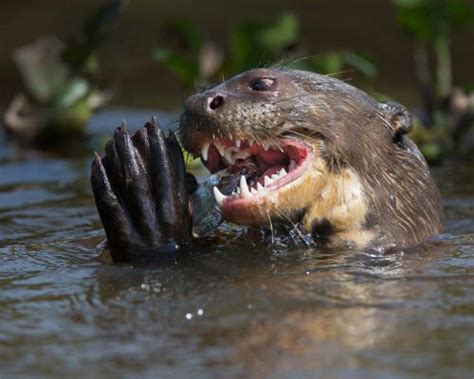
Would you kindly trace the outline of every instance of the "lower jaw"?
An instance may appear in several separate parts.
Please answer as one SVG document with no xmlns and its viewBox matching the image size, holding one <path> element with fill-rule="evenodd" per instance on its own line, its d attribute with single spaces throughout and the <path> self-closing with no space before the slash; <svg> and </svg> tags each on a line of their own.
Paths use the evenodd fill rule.
<svg viewBox="0 0 474 379">
<path fill-rule="evenodd" d="M 279 219 L 285 219 L 292 222 L 298 221 L 291 219 L 292 215 L 308 208 L 314 202 L 315 190 L 317 183 L 316 176 L 308 173 L 283 188 L 253 200 L 244 205 L 238 201 L 233 201 L 226 204 L 222 207 L 223 216 L 226 221 L 241 225 L 258 226 L 270 225 L 272 221 Z"/>
<path fill-rule="evenodd" d="M 269 188 L 267 192 L 256 195 L 252 197 L 228 198 L 221 207 L 223 218 L 229 222 L 241 225 L 258 226 L 270 225 L 272 221 L 278 219 L 287 219 L 293 214 L 297 213 L 301 215 L 301 210 L 307 209 L 314 202 L 317 185 L 320 181 L 324 166 L 319 153 L 321 147 L 317 142 L 300 140 L 298 144 L 305 144 L 307 148 L 304 158 L 298 165 L 296 169 L 299 175 L 292 178 L 290 182 L 286 181 L 276 188 Z M 287 145 L 295 145 L 295 143 L 287 142 Z M 288 170 L 288 175 L 283 178 L 290 177 L 290 170 Z"/>
</svg>

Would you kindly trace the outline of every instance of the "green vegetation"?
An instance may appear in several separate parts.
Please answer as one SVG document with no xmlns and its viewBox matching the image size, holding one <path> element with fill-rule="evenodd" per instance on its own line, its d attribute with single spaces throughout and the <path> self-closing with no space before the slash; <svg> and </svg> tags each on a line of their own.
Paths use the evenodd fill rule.
<svg viewBox="0 0 474 379">
<path fill-rule="evenodd" d="M 450 46 L 453 35 L 474 21 L 474 5 L 469 0 L 394 0 L 398 8 L 398 18 L 400 26 L 413 39 L 415 69 L 423 108 L 415 135 L 417 141 L 425 154 L 430 161 L 438 161 L 448 154 L 461 154 L 465 156 L 474 156 L 474 148 L 472 140 L 474 121 L 474 92 L 469 92 L 469 88 L 456 87 L 453 83 L 452 58 Z M 430 52 L 434 55 L 435 59 L 430 61 Z"/>
<path fill-rule="evenodd" d="M 167 30 L 174 45 L 154 49 L 154 58 L 173 72 L 184 86 L 190 89 L 204 86 L 253 67 L 275 65 L 318 72 L 324 74 L 332 74 L 347 70 L 355 71 L 367 79 L 374 79 L 377 73 L 376 64 L 365 55 L 351 51 L 326 51 L 318 54 L 306 56 L 307 52 L 301 45 L 300 22 L 293 14 L 283 14 L 279 19 L 268 23 L 247 22 L 229 30 L 227 46 L 218 46 L 207 40 L 199 27 L 187 20 L 174 20 L 168 23 Z M 474 17 L 474 6 L 466 0 L 394 0 L 398 10 L 399 25 L 413 39 L 415 69 L 423 107 L 415 122 L 415 129 L 412 135 L 429 161 L 433 163 L 438 162 L 448 155 L 459 154 L 466 156 L 473 155 L 473 137 L 465 138 L 472 132 L 474 121 L 474 93 L 468 91 L 468 87 L 462 88 L 453 85 L 450 45 L 453 34 L 470 24 Z M 429 60 L 431 51 L 435 55 L 434 63 Z"/>
<path fill-rule="evenodd" d="M 13 55 L 23 81 L 23 93 L 14 98 L 4 116 L 4 123 L 9 131 L 20 139 L 33 141 L 37 144 L 61 144 L 63 140 L 84 136 L 85 125 L 95 110 L 106 103 L 111 94 L 102 87 L 97 51 L 124 9 L 124 0 L 110 0 L 85 22 L 79 36 L 67 43 L 57 37 L 44 37 L 15 51 Z M 305 47 L 299 19 L 293 14 L 285 13 L 270 22 L 246 22 L 229 29 L 222 47 L 207 38 L 201 27 L 185 19 L 170 20 L 165 26 L 163 33 L 165 44 L 153 50 L 153 58 L 174 73 L 181 84 L 190 92 L 254 67 L 270 66 L 294 68 L 328 74 L 335 74 L 348 71 L 362 79 L 373 80 L 377 74 L 376 64 L 363 53 L 346 50 L 332 50 L 315 53 Z M 398 12 L 399 26 L 413 41 L 413 56 L 422 109 L 415 113 L 417 117 L 412 135 L 430 162 L 439 162 L 447 156 L 474 157 L 474 82 L 461 87 L 455 83 L 450 45 L 454 35 L 474 22 L 474 5 L 471 0 L 393 0 Z M 390 96 L 380 95 L 383 100 Z"/>
<path fill-rule="evenodd" d="M 293 14 L 283 14 L 279 19 L 269 23 L 246 22 L 230 30 L 227 40 L 228 44 L 222 47 L 206 40 L 198 26 L 187 20 L 174 20 L 168 23 L 167 29 L 172 41 L 177 41 L 174 46 L 156 48 L 153 55 L 155 59 L 173 71 L 180 81 L 187 87 L 204 86 L 213 81 L 219 81 L 224 76 L 230 76 L 251 68 L 272 65 L 282 66 L 315 71 L 325 74 L 337 73 L 346 69 L 355 70 L 361 73 L 364 77 L 372 79 L 376 76 L 376 68 L 373 62 L 365 56 L 351 51 L 328 51 L 301 59 L 296 58 L 306 55 L 305 49 L 300 47 L 300 22 Z"/>
<path fill-rule="evenodd" d="M 33 141 L 38 144 L 53 144 L 60 145 L 62 141 L 84 136 L 85 125 L 95 110 L 109 99 L 110 94 L 101 88 L 99 77 L 98 48 L 119 16 L 123 8 L 123 0 L 113 0 L 100 9 L 90 18 L 85 21 L 82 31 L 78 37 L 67 43 L 53 36 L 43 37 L 32 43 L 17 49 L 13 56 L 22 77 L 24 93 L 15 97 L 4 115 L 4 122 L 8 130 L 22 140 Z"/>
</svg>

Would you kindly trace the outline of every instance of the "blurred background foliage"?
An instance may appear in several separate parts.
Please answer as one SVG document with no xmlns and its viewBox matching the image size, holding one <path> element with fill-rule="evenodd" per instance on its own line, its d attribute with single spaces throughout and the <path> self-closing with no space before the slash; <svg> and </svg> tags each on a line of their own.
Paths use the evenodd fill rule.
<svg viewBox="0 0 474 379">
<path fill-rule="evenodd" d="M 211 1 L 198 4 L 185 0 L 170 3 L 146 1 L 130 4 L 124 13 L 124 1 L 113 0 L 94 10 L 88 8 L 89 16 L 84 18 L 74 39 L 47 37 L 14 51 L 13 57 L 21 76 L 22 94 L 15 96 L 5 113 L 4 122 L 14 134 L 28 140 L 61 141 L 61 135 L 81 134 L 94 111 L 109 101 L 111 92 L 104 84 L 104 77 L 115 87 L 113 102 L 131 106 L 151 104 L 162 109 L 176 109 L 186 96 L 201 88 L 253 67 L 272 66 L 309 70 L 350 80 L 382 100 L 393 99 L 411 106 L 416 116 L 416 126 L 412 135 L 431 163 L 441 162 L 446 157 L 460 156 L 472 158 L 474 154 L 474 80 L 471 67 L 474 63 L 473 32 L 474 4 L 469 0 L 400 0 L 384 1 L 364 0 L 352 3 L 315 1 L 310 4 L 280 1 L 244 2 L 240 4 L 224 4 Z M 464 30 L 471 31 L 462 43 L 452 47 Z M 22 11 L 23 18 L 29 14 L 30 5 Z M 409 39 L 412 51 L 405 49 Z M 331 18 L 323 12 L 333 12 Z M 15 122 L 22 127 L 11 127 Z"/>
<path fill-rule="evenodd" d="M 458 153 L 472 157 L 473 153 L 474 93 L 469 88 L 473 83 L 453 84 L 453 73 L 451 47 L 452 39 L 457 32 L 470 25 L 474 19 L 474 4 L 467 0 L 395 0 L 398 10 L 398 20 L 401 27 L 413 41 L 413 51 L 415 72 L 422 108 L 417 112 L 418 118 L 414 136 L 424 153 L 431 162 L 438 161 L 448 154 Z M 430 52 L 434 57 L 430 62 Z"/>
<path fill-rule="evenodd" d="M 106 104 L 110 97 L 110 92 L 103 87 L 100 78 L 100 69 L 98 59 L 98 51 L 101 44 L 122 12 L 124 3 L 120 0 L 113 0 L 101 7 L 83 22 L 82 30 L 69 39 L 63 39 L 53 35 L 40 37 L 34 41 L 15 49 L 12 54 L 21 77 L 22 85 L 22 93 L 16 95 L 6 110 L 3 118 L 4 124 L 9 132 L 19 139 L 28 141 L 32 140 L 41 147 L 59 144 L 64 140 L 82 138 L 85 134 L 85 126 L 95 110 Z"/>
<path fill-rule="evenodd" d="M 167 33 L 170 37 L 170 47 L 160 47 L 154 50 L 154 58 L 171 70 L 184 85 L 191 87 L 207 86 L 211 83 L 255 67 L 268 66 L 282 66 L 313 71 L 325 74 L 334 74 L 339 73 L 346 69 L 358 71 L 367 78 L 374 79 L 377 71 L 374 63 L 365 55 L 351 51 L 328 51 L 309 55 L 308 49 L 300 47 L 301 38 L 300 31 L 300 22 L 294 14 L 286 13 L 273 21 L 265 23 L 251 21 L 243 23 L 230 30 L 226 39 L 227 43 L 223 46 L 219 46 L 212 42 L 205 39 L 203 31 L 195 24 L 185 19 L 172 20 L 166 26 Z"/>
</svg>

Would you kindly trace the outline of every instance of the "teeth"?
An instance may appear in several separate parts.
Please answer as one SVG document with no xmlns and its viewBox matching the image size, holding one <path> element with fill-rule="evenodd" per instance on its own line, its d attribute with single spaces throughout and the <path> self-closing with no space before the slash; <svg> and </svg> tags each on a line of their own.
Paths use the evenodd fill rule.
<svg viewBox="0 0 474 379">
<path fill-rule="evenodd" d="M 230 164 L 234 164 L 233 151 L 229 149 L 226 149 L 224 152 L 224 157 Z"/>
<path fill-rule="evenodd" d="M 244 175 L 243 174 L 240 178 L 240 183 L 241 197 L 244 198 L 248 198 L 252 196 L 252 195 L 249 189 L 246 179 Z"/>
<path fill-rule="evenodd" d="M 259 191 L 263 190 L 267 186 L 271 184 L 276 180 L 286 175 L 287 175 L 287 171 L 283 168 L 277 173 L 272 175 L 271 177 L 267 176 L 264 177 L 264 186 L 259 182 L 256 183 L 256 187 L 249 188 L 246 177 L 242 174 L 240 177 L 239 187 L 238 185 L 233 191 L 231 196 L 236 197 L 247 199 L 258 194 Z M 216 200 L 218 204 L 222 207 L 224 203 L 226 198 L 230 197 L 223 194 L 220 191 L 217 187 L 213 187 L 213 192 Z"/>
<path fill-rule="evenodd" d="M 272 182 L 277 180 L 283 177 L 288 174 L 287 173 L 286 171 L 283 167 L 279 172 L 272 175 L 270 176 L 272 177 L 266 176 L 264 178 L 264 186 L 267 186 L 271 184 Z M 261 184 L 257 182 L 257 189 L 261 190 L 258 188 L 259 184 L 261 187 Z"/>
<path fill-rule="evenodd" d="M 206 142 L 202 148 L 201 155 L 203 159 L 203 160 L 207 161 L 208 159 L 208 152 L 210 145 L 211 144 L 207 142 L 207 144 Z"/>
<path fill-rule="evenodd" d="M 241 159 L 245 159 L 249 157 L 251 155 L 246 151 L 243 151 L 236 153 L 233 155 L 233 157 L 234 160 Z"/>
<path fill-rule="evenodd" d="M 273 181 L 270 177 L 266 176 L 264 178 L 264 186 L 266 186 L 270 185 Z"/>
<path fill-rule="evenodd" d="M 215 144 L 215 146 L 221 156 L 224 156 L 225 154 L 225 147 L 219 144 Z"/>
<path fill-rule="evenodd" d="M 296 162 L 291 159 L 288 169 L 282 168 L 277 172 L 270 176 L 265 176 L 263 185 L 259 183 L 256 183 L 255 188 L 250 189 L 245 176 L 241 176 L 240 181 L 240 185 L 233 191 L 232 196 L 239 196 L 243 198 L 247 198 L 254 195 L 266 186 L 283 177 L 296 168 Z M 235 146 L 228 146 L 218 143 L 214 143 L 214 145 L 227 165 L 234 165 L 237 160 L 245 160 L 252 155 L 246 150 L 240 150 L 243 141 L 238 138 L 233 139 Z M 203 146 L 201 152 L 201 156 L 204 161 L 207 161 L 209 153 L 210 143 L 206 142 Z M 223 195 L 217 188 L 214 192 L 216 199 L 220 205 L 224 201 L 227 196 Z M 273 145 L 269 142 L 263 141 L 260 146 L 267 152 Z M 253 146 L 255 143 L 255 139 L 249 139 L 247 142 L 249 146 Z M 278 148 L 278 146 L 274 146 L 274 148 Z"/>
<path fill-rule="evenodd" d="M 219 153 L 221 157 L 223 157 L 227 164 L 232 165 L 234 164 L 236 159 L 245 159 L 251 155 L 249 153 L 244 151 L 240 151 L 237 147 L 233 146 L 226 146 L 219 144 L 215 144 L 215 146 Z"/>
<path fill-rule="evenodd" d="M 221 193 L 219 189 L 215 186 L 213 188 L 213 193 L 217 203 L 222 207 L 227 196 Z"/>
</svg>

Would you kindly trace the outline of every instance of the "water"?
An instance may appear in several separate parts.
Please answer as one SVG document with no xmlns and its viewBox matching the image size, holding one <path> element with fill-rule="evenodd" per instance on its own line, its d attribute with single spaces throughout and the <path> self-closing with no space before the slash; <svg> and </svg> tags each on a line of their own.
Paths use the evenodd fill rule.
<svg viewBox="0 0 474 379">
<path fill-rule="evenodd" d="M 436 170 L 436 175 L 443 193 L 448 220 L 447 232 L 440 240 L 415 249 L 384 256 L 371 255 L 362 251 L 330 252 L 304 249 L 268 251 L 245 240 L 230 239 L 226 245 L 207 245 L 170 267 L 136 267 L 125 265 L 105 265 L 96 261 L 97 245 L 104 237 L 93 203 L 88 178 L 90 156 L 72 159 L 16 150 L 2 139 L 0 149 L 0 377 L 98 377 L 102 378 L 149 377 L 351 378 L 471 378 L 474 370 L 474 201 L 472 168 L 453 165 Z M 116 124 L 115 113 L 108 113 L 95 120 L 93 130 Z M 144 112 L 142 121 L 151 113 Z"/>
</svg>

